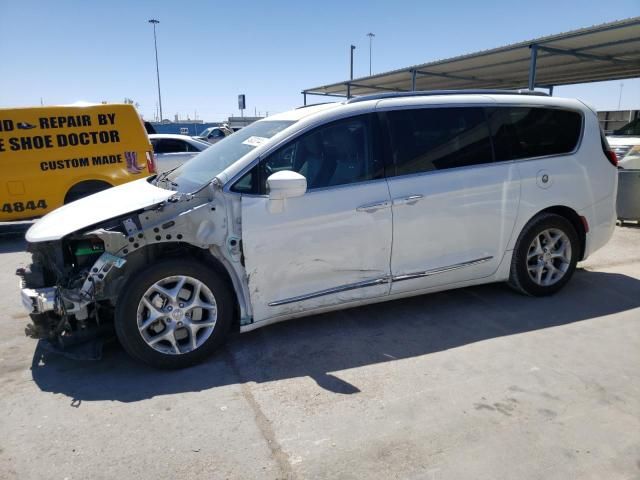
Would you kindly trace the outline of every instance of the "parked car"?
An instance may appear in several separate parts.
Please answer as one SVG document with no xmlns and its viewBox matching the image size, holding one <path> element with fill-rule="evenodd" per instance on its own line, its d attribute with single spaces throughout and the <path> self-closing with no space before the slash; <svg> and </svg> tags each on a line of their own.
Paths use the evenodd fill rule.
<svg viewBox="0 0 640 480">
<path fill-rule="evenodd" d="M 617 156 L 620 168 L 629 169 L 640 169 L 640 119 L 639 117 L 621 128 L 615 131 L 607 137 L 608 142 Z"/>
<path fill-rule="evenodd" d="M 170 134 L 150 134 L 149 138 L 153 146 L 156 160 L 156 165 L 158 172 L 162 172 L 170 170 L 189 160 L 212 145 L 201 140 L 186 135 Z"/>
<path fill-rule="evenodd" d="M 171 172 L 103 192 L 60 209 L 43 218 L 26 233 L 34 264 L 23 272 L 22 298 L 41 338 L 70 341 L 113 322 L 120 342 L 133 357 L 157 367 L 182 367 L 201 360 L 222 344 L 230 328 L 248 331 L 290 318 L 465 286 L 506 281 L 517 291 L 534 296 L 553 295 L 569 281 L 578 263 L 605 244 L 614 232 L 617 179 L 616 158 L 601 133 L 595 112 L 577 100 L 489 91 L 479 94 L 400 94 L 355 98 L 342 103 L 311 106 L 276 115 L 250 125 Z"/>
<path fill-rule="evenodd" d="M 234 133 L 233 130 L 225 126 L 221 126 L 217 127 L 212 127 L 208 128 L 195 138 L 206 141 L 211 144 L 217 143 L 217 142 Z"/>
</svg>

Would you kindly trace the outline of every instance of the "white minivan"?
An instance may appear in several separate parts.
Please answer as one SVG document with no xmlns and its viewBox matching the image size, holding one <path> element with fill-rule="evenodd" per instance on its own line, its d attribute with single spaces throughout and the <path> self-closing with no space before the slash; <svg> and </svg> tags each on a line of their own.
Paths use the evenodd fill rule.
<svg viewBox="0 0 640 480">
<path fill-rule="evenodd" d="M 157 367 L 181 367 L 198 362 L 219 346 L 231 328 L 247 331 L 279 321 L 343 308 L 484 283 L 505 281 L 522 293 L 537 296 L 554 294 L 570 280 L 577 263 L 608 242 L 614 228 L 617 181 L 616 159 L 599 127 L 595 112 L 578 100 L 502 91 L 392 93 L 356 98 L 344 102 L 304 107 L 261 120 L 222 140 L 173 171 L 111 189 L 60 208 L 37 222 L 26 234 L 34 264 L 19 272 L 23 279 L 22 299 L 33 320 L 30 334 L 64 346 L 113 326 L 119 341 L 133 357 Z"/>
</svg>

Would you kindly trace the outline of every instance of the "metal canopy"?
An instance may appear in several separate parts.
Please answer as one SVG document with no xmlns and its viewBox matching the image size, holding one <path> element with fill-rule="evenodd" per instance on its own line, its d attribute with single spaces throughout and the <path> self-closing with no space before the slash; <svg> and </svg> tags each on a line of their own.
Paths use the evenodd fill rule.
<svg viewBox="0 0 640 480">
<path fill-rule="evenodd" d="M 306 105 L 306 95 L 322 95 L 348 97 L 383 92 L 449 89 L 512 89 L 541 87 L 552 89 L 552 86 L 640 77 L 640 16 L 545 37 L 497 48 L 409 67 L 370 76 L 303 90 Z"/>
</svg>

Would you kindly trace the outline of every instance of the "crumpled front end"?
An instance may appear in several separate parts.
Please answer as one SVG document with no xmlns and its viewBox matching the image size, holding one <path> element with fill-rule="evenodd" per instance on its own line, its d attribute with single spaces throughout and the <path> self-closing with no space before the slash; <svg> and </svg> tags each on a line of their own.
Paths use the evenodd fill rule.
<svg viewBox="0 0 640 480">
<path fill-rule="evenodd" d="M 110 319 L 113 313 L 113 306 L 108 297 L 104 297 L 97 280 L 103 279 L 115 268 L 121 268 L 127 261 L 105 251 L 104 242 L 97 237 L 28 244 L 32 255 L 33 264 L 16 272 L 21 280 L 21 298 L 23 305 L 30 315 L 32 324 L 27 327 L 26 332 L 31 337 L 47 340 L 53 344 L 63 348 L 103 336 L 112 332 Z"/>
<path fill-rule="evenodd" d="M 16 272 L 21 278 L 21 301 L 29 313 L 33 323 L 27 329 L 27 335 L 44 340 L 57 347 L 64 348 L 114 333 L 113 318 L 118 296 L 135 274 L 159 259 L 171 257 L 183 258 L 187 255 L 224 270 L 238 295 L 238 311 L 241 321 L 250 319 L 250 305 L 241 248 L 237 205 L 222 194 L 218 184 L 198 195 L 178 194 L 158 204 L 101 222 L 55 240 L 29 243 L 28 249 L 32 254 L 32 264 Z"/>
</svg>

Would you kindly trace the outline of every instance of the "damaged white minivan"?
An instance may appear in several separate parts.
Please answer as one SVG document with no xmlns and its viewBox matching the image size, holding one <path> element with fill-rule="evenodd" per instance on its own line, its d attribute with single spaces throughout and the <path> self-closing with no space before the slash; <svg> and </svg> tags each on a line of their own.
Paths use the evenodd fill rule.
<svg viewBox="0 0 640 480">
<path fill-rule="evenodd" d="M 107 190 L 57 209 L 33 225 L 26 235 L 34 263 L 18 272 L 22 279 L 22 300 L 33 321 L 27 333 L 62 348 L 114 332 L 126 351 L 137 359 L 157 367 L 183 367 L 202 360 L 220 345 L 231 328 L 247 331 L 279 321 L 359 305 L 483 283 L 505 281 L 522 293 L 539 296 L 555 293 L 569 281 L 578 262 L 605 244 L 614 231 L 617 181 L 616 159 L 600 130 L 595 112 L 579 101 L 539 95 L 497 91 L 421 92 L 360 97 L 343 102 L 305 107 L 263 119 L 222 140 L 175 170 Z"/>
</svg>

